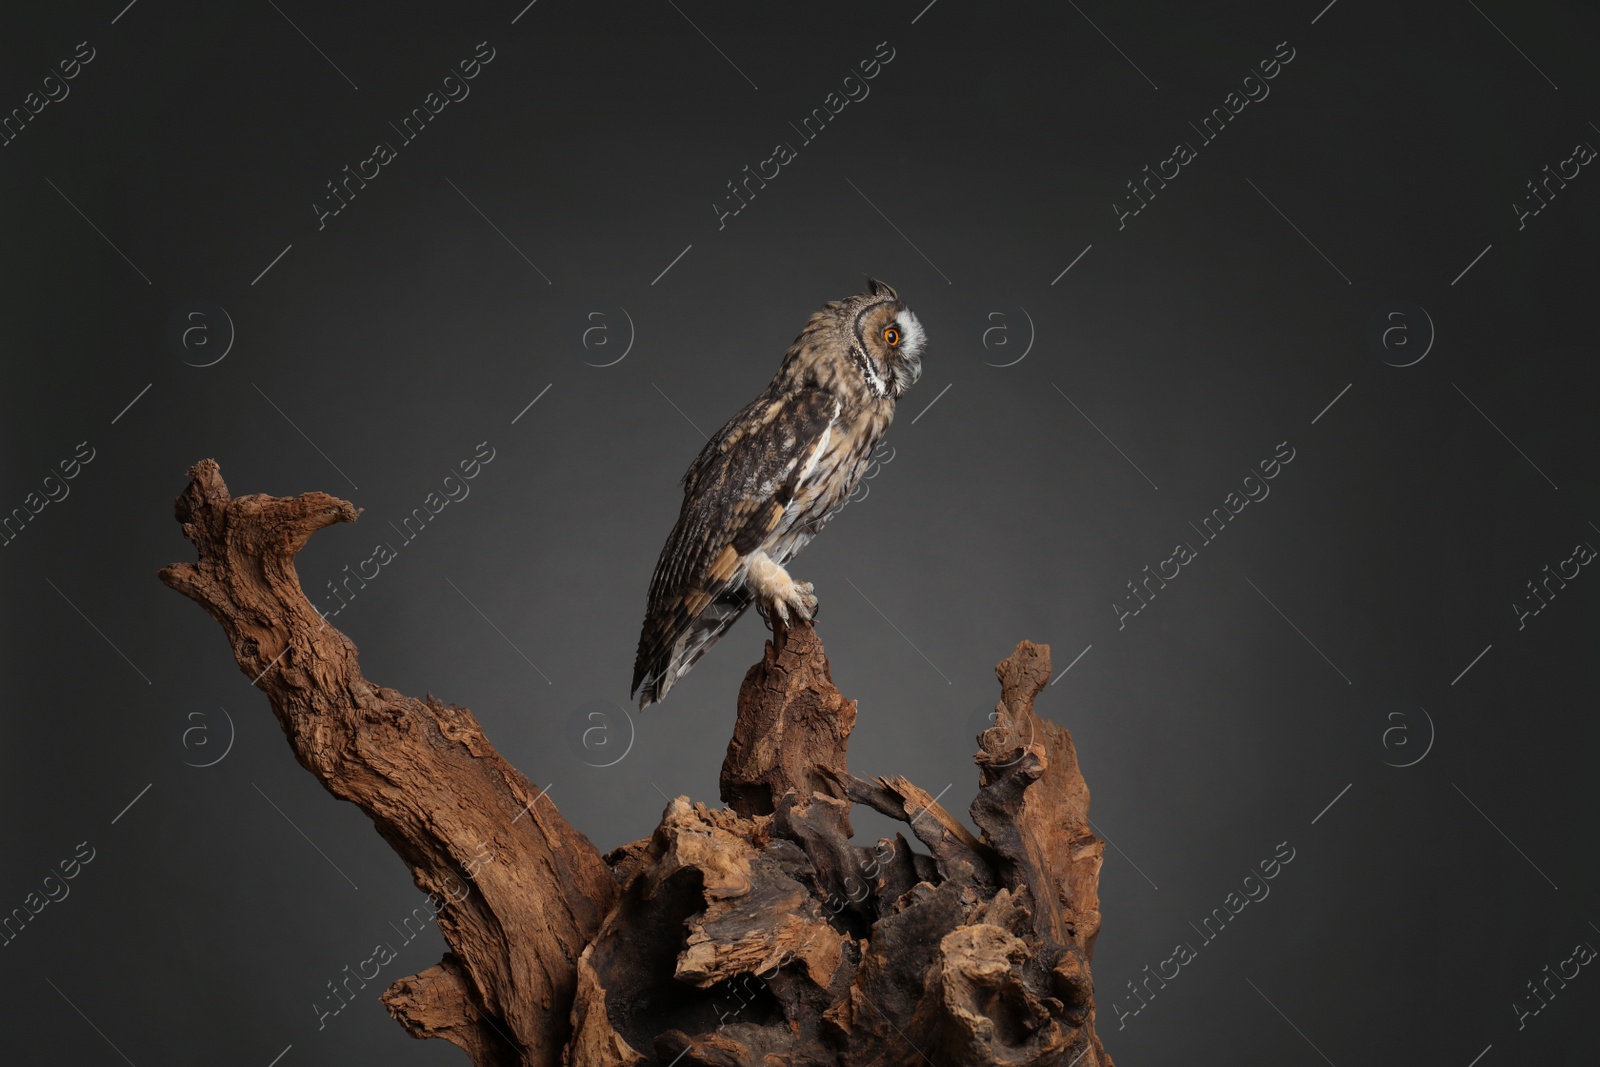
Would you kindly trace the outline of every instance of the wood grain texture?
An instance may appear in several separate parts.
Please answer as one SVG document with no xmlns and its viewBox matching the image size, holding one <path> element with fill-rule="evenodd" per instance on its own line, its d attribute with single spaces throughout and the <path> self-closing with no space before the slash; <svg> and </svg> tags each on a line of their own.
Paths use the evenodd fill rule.
<svg viewBox="0 0 1600 1067">
<path fill-rule="evenodd" d="M 594 937 L 617 895 L 616 883 L 596 848 L 563 818 L 549 799 L 493 749 L 470 710 L 432 699 L 420 700 L 372 683 L 362 675 L 354 644 L 320 615 L 304 596 L 293 559 L 314 532 L 337 522 L 354 522 L 360 511 L 346 501 L 316 491 L 291 498 L 254 495 L 232 498 L 214 461 L 204 460 L 191 470 L 189 484 L 176 501 L 176 517 L 200 556 L 196 562 L 176 563 L 160 571 L 160 580 L 203 606 L 220 624 L 243 674 L 264 691 L 296 757 L 335 797 L 357 804 L 410 869 L 416 886 L 443 902 L 437 924 L 453 955 L 439 967 L 394 984 L 383 1000 L 412 1034 L 444 1037 L 465 1048 L 477 1064 L 555 1067 L 567 1042 L 578 955 Z"/>
<path fill-rule="evenodd" d="M 651 836 L 601 856 L 536 787 L 497 755 L 468 709 L 375 686 L 361 674 L 354 645 L 315 611 L 302 593 L 292 560 L 314 531 L 359 516 L 353 504 L 321 493 L 231 498 L 212 460 L 195 466 L 176 512 L 200 559 L 164 568 L 161 580 L 202 605 L 220 623 L 243 673 L 265 692 L 296 757 L 334 796 L 358 804 L 411 870 L 416 885 L 443 901 L 438 924 L 451 949 L 439 964 L 393 984 L 381 999 L 411 1035 L 453 1041 L 480 1067 L 889 1067 L 1113 1067 L 1096 1033 L 1090 960 L 1101 921 L 1097 888 L 1103 845 L 1088 823 L 1089 796 L 1069 733 L 1039 717 L 1032 704 L 1051 674 L 1048 647 L 1025 642 L 996 669 L 1002 689 L 993 724 L 979 739 L 975 834 L 925 790 L 902 777 L 858 778 L 845 763 L 857 707 L 835 689 L 822 643 L 809 623 L 777 624 L 762 659 L 746 674 L 720 783 L 726 809 L 674 798 Z M 853 841 L 848 813 L 862 803 L 907 825 L 872 848 Z"/>
</svg>

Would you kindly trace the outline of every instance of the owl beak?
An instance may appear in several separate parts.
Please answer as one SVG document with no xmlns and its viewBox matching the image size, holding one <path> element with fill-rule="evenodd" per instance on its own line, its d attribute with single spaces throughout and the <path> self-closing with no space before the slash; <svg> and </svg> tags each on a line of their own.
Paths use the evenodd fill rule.
<svg viewBox="0 0 1600 1067">
<path fill-rule="evenodd" d="M 897 357 L 894 369 L 894 379 L 897 398 L 902 395 L 919 380 L 922 372 L 921 354 L 906 353 Z"/>
</svg>

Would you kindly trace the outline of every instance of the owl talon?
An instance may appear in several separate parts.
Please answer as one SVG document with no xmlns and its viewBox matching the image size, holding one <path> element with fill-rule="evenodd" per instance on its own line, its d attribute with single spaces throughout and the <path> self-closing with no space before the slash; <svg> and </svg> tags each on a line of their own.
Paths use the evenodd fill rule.
<svg viewBox="0 0 1600 1067">
<path fill-rule="evenodd" d="M 809 582 L 794 582 L 794 588 L 796 596 L 793 602 L 798 614 L 806 621 L 813 621 L 816 617 L 818 609 L 818 599 L 814 594 L 814 585 Z"/>
<path fill-rule="evenodd" d="M 768 619 L 786 625 L 790 622 L 791 609 L 801 620 L 809 622 L 815 618 L 818 604 L 813 585 L 808 582 L 795 581 L 782 566 L 771 560 L 764 552 L 758 550 L 751 556 L 747 571 L 749 587 L 756 597 L 761 609 Z"/>
</svg>

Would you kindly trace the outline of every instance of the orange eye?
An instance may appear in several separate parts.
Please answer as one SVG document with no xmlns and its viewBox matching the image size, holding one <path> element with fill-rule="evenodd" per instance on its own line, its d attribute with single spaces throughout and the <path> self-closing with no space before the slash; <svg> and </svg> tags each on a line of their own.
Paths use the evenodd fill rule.
<svg viewBox="0 0 1600 1067">
<path fill-rule="evenodd" d="M 901 338 L 899 331 L 892 327 L 888 327 L 884 331 L 882 336 L 886 344 L 892 348 L 897 347 L 900 342 Z"/>
</svg>

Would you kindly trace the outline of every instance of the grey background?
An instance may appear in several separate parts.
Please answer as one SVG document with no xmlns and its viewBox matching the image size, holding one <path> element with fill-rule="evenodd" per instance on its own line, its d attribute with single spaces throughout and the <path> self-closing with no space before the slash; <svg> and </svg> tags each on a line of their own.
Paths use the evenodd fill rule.
<svg viewBox="0 0 1600 1067">
<path fill-rule="evenodd" d="M 1520 1028 L 1513 1004 L 1582 940 L 1596 945 L 1594 578 L 1586 569 L 1520 631 L 1512 603 L 1581 541 L 1596 543 L 1593 305 L 1598 178 L 1587 167 L 1520 231 L 1511 203 L 1580 141 L 1598 144 L 1593 7 L 1494 3 L 980 6 L 949 0 L 774 8 L 708 4 L 211 5 L 109 2 L 6 12 L 0 107 L 15 107 L 84 39 L 97 56 L 0 156 L 5 513 L 86 440 L 96 459 L 0 553 L 8 616 L 0 911 L 15 908 L 84 840 L 96 856 L 1 952 L 9 1063 L 463 1063 L 453 1046 L 408 1039 L 375 1000 L 384 984 L 435 963 L 444 945 L 431 928 L 322 1029 L 312 1005 L 422 900 L 360 811 L 334 800 L 300 768 L 208 616 L 155 580 L 158 567 L 193 555 L 171 516 L 189 464 L 214 456 L 234 493 L 330 491 L 367 509 L 360 523 L 319 532 L 299 560 L 315 602 L 484 440 L 496 458 L 334 621 L 358 643 L 373 681 L 471 706 L 496 744 L 603 850 L 649 834 L 668 795 L 713 801 L 738 684 L 764 637 L 748 617 L 656 709 L 593 721 L 594 700 L 623 708 L 650 570 L 680 503 L 677 480 L 708 434 L 762 388 L 810 311 L 876 275 L 894 284 L 926 325 L 932 348 L 889 436 L 893 458 L 794 568 L 817 585 L 836 683 L 861 705 L 850 757 L 857 774 L 906 774 L 962 816 L 976 786 L 971 743 L 998 695 L 991 668 L 1023 638 L 1051 643 L 1057 674 L 1039 709 L 1073 731 L 1107 848 L 1096 972 L 1102 1036 L 1119 1063 L 1592 1063 L 1599 979 L 1584 971 Z M 1285 39 L 1296 58 L 1125 229 L 1110 204 Z M 310 205 L 486 39 L 495 60 L 322 231 Z M 1295 460 L 1123 630 L 1112 605 L 1284 440 Z M 1397 369 L 1369 339 L 1370 322 L 1397 299 L 1423 307 L 1437 335 L 1425 360 Z M 1296 858 L 1210 945 L 1191 929 L 1285 840 Z M 790 130 L 884 40 L 895 57 L 811 145 Z M 799 157 L 722 230 L 710 205 L 785 139 Z M 1140 1013 L 1126 985 L 1182 941 L 1199 953 Z M 226 309 L 237 337 L 212 367 L 228 328 L 214 311 L 186 350 L 168 326 L 197 300 Z"/>
</svg>

